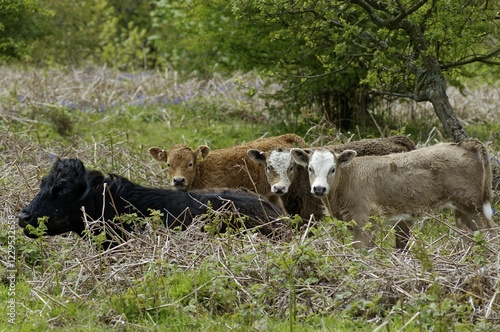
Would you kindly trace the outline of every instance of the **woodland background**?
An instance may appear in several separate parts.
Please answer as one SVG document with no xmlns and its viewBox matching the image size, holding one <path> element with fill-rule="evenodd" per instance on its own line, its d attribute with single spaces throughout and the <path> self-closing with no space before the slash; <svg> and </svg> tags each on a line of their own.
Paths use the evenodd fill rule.
<svg viewBox="0 0 500 332">
<path fill-rule="evenodd" d="M 500 5 L 494 1 L 450 1 L 406 0 L 380 2 L 368 0 L 334 1 L 276 1 L 258 0 L 170 1 L 94 0 L 69 3 L 55 0 L 3 0 L 0 9 L 0 54 L 5 61 L 16 59 L 22 63 L 39 66 L 74 67 L 101 65 L 124 71 L 175 69 L 182 77 L 209 77 L 214 73 L 227 74 L 254 70 L 280 84 L 281 90 L 272 97 L 284 103 L 287 113 L 296 114 L 311 112 L 324 116 L 339 129 L 349 130 L 359 124 L 374 123 L 368 113 L 380 110 L 382 101 L 407 100 L 431 103 L 446 132 L 456 141 L 467 136 L 446 97 L 446 87 L 454 86 L 463 91 L 468 78 L 479 77 L 483 84 L 497 83 L 499 75 L 499 40 Z"/>
</svg>

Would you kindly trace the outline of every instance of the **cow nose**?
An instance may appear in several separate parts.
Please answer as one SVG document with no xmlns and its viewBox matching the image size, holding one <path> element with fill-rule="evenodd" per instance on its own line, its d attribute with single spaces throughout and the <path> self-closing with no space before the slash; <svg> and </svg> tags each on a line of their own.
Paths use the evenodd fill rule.
<svg viewBox="0 0 500 332">
<path fill-rule="evenodd" d="M 19 226 L 24 227 L 31 223 L 30 222 L 32 218 L 31 214 L 24 210 L 19 214 L 19 220 L 18 222 Z"/>
<path fill-rule="evenodd" d="M 326 187 L 322 186 L 314 186 L 313 189 L 313 193 L 318 196 L 324 196 L 326 192 Z"/>
<path fill-rule="evenodd" d="M 277 194 L 286 193 L 286 187 L 283 185 L 274 185 L 273 188 L 273 192 Z"/>
<path fill-rule="evenodd" d="M 175 177 L 174 176 L 173 181 L 174 186 L 184 186 L 185 184 L 185 178 L 183 177 Z"/>
</svg>

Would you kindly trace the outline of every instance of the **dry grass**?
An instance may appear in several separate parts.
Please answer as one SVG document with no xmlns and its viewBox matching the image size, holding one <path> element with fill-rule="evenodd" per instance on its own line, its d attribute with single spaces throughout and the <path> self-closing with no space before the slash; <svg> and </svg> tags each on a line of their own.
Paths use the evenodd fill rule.
<svg viewBox="0 0 500 332">
<path fill-rule="evenodd" d="M 329 314 L 343 312 L 354 319 L 361 317 L 374 326 L 382 327 L 396 317 L 413 322 L 436 319 L 452 323 L 485 321 L 500 329 L 500 250 L 498 235 L 485 244 L 478 240 L 464 246 L 460 240 L 463 235 L 440 216 L 432 216 L 420 226 L 426 230 L 416 236 L 408 253 L 396 252 L 386 245 L 369 254 L 353 250 L 343 230 L 331 223 L 320 225 L 315 235 L 297 234 L 290 242 L 272 243 L 259 235 L 215 236 L 202 231 L 199 222 L 183 233 L 161 229 L 131 236 L 129 241 L 110 251 L 100 252 L 87 240 L 73 236 L 44 238 L 43 260 L 47 265 L 59 261 L 61 268 L 38 268 L 21 261 L 19 273 L 31 286 L 31 296 L 44 305 L 36 314 L 49 319 L 52 308 L 67 305 L 64 301 L 92 302 L 102 298 L 105 302 L 131 289 L 138 290 L 149 281 L 148 274 L 160 278 L 178 270 L 194 278 L 202 266 L 213 268 L 210 277 L 181 298 L 171 299 L 164 294 L 159 294 L 161 301 L 153 305 L 147 300 L 141 310 L 151 317 L 160 310 L 187 306 L 194 298 L 199 309 L 214 314 L 233 312 L 246 306 L 255 305 L 260 315 L 305 317 L 312 314 Z M 235 87 L 231 80 L 215 77 L 210 81 L 177 82 L 173 73 L 124 75 L 103 69 L 44 72 L 0 69 L 0 111 L 2 122 L 0 133 L 0 168 L 2 188 L 0 203 L 2 221 L 16 215 L 35 196 L 40 178 L 48 172 L 55 156 L 69 156 L 81 158 L 88 167 L 117 173 L 151 186 L 164 186 L 161 169 L 144 153 L 139 153 L 122 137 L 115 137 L 112 144 L 108 141 L 90 143 L 81 141 L 71 145 L 33 141 L 29 124 L 31 120 L 22 116 L 26 107 L 47 104 L 68 104 L 84 110 L 104 111 L 111 106 L 144 103 L 173 102 L 177 98 L 216 98 L 259 114 L 265 113 L 265 100 L 257 97 L 251 98 Z M 472 96 L 485 96 L 490 102 L 483 106 L 470 100 L 466 101 L 453 98 L 453 102 L 465 105 L 457 111 L 464 121 L 480 118 L 484 121 L 500 121 L 498 113 L 493 111 L 500 89 L 477 92 Z M 100 312 L 98 307 L 96 315 L 107 325 L 135 324 L 126 314 L 116 309 L 109 312 Z M 222 279 L 228 290 L 235 289 L 237 296 L 228 303 L 218 303 L 211 287 Z M 432 302 L 444 306 L 445 300 L 469 308 L 462 312 L 456 307 L 443 307 L 443 316 L 433 316 Z M 259 87 L 266 85 L 257 77 L 249 75 L 241 80 Z M 500 161 L 499 147 L 491 145 L 492 157 Z M 426 235 L 430 223 L 431 234 L 438 229 L 445 232 L 433 237 Z M 23 123 L 26 129 L 13 126 L 17 121 Z M 26 320 L 33 311 L 25 308 Z M 51 323 L 54 327 L 61 323 L 56 318 Z M 56 284 L 59 289 L 56 297 L 54 289 Z"/>
<path fill-rule="evenodd" d="M 498 122 L 500 115 L 497 109 L 500 98 L 500 86 L 488 86 L 471 84 L 472 88 L 468 88 L 461 92 L 457 88 L 449 87 L 447 93 L 450 99 L 450 103 L 459 119 L 466 125 L 479 122 L 479 123 Z M 389 105 L 394 116 L 417 121 L 436 117 L 431 103 L 427 102 L 419 103 L 413 102 L 397 103 Z"/>
<path fill-rule="evenodd" d="M 72 110 L 77 109 L 88 111 L 104 111 L 113 107 L 128 107 L 133 106 L 177 104 L 184 101 L 195 101 L 204 102 L 216 99 L 220 101 L 220 106 L 227 110 L 255 110 L 265 117 L 266 100 L 258 96 L 275 91 L 279 86 L 266 84 L 264 80 L 253 73 L 239 74 L 231 78 L 226 78 L 216 74 L 209 79 L 203 80 L 197 78 L 181 81 L 176 71 L 154 72 L 143 72 L 131 74 L 122 73 L 104 68 L 90 67 L 86 69 L 53 70 L 13 69 L 9 67 L 0 67 L 0 91 L 2 111 L 2 115 L 22 120 L 19 115 L 23 109 L 38 106 L 64 106 Z M 250 98 L 248 93 L 249 89 L 255 89 L 256 97 Z"/>
<path fill-rule="evenodd" d="M 32 286 L 32 294 L 48 305 L 38 314 L 49 317 L 51 307 L 65 304 L 57 302 L 61 299 L 90 302 L 100 298 L 107 302 L 113 296 L 121 297 L 127 289 L 134 289 L 137 298 L 158 296 L 157 301 L 145 300 L 134 310 L 152 315 L 166 308 L 182 308 L 195 298 L 198 312 L 211 312 L 217 314 L 230 314 L 250 304 L 256 304 L 264 316 L 288 317 L 295 308 L 297 319 L 316 314 L 327 315 L 344 311 L 353 319 L 362 318 L 378 325 L 399 316 L 407 320 L 414 314 L 427 324 L 445 314 L 449 323 L 486 321 L 500 327 L 500 305 L 499 290 L 500 270 L 498 245 L 487 245 L 483 254 L 477 252 L 477 246 L 462 246 L 453 236 L 448 240 L 425 244 L 425 248 L 416 248 L 423 243 L 415 242 L 409 253 L 402 253 L 381 247 L 378 254 L 367 255 L 353 250 L 348 242 L 339 240 L 339 234 L 329 226 L 321 226 L 316 237 L 300 236 L 289 242 L 279 244 L 271 243 L 259 235 L 215 236 L 202 232 L 199 222 L 183 232 L 174 232 L 161 229 L 131 236 L 130 240 L 115 249 L 102 253 L 89 241 L 73 237 L 48 239 L 45 244 L 52 255 L 64 253 L 62 257 L 47 259 L 52 264 L 58 262 L 64 267 L 56 272 L 50 269 L 33 273 L 29 281 Z M 199 282 L 182 297 L 173 299 L 161 291 L 162 282 L 152 282 L 151 277 L 159 279 L 179 270 L 190 278 L 200 278 Z M 131 324 L 130 318 L 118 310 L 99 314 L 114 324 Z M 239 293 L 238 297 L 226 301 L 216 298 L 225 291 Z M 469 305 L 471 310 L 462 314 L 459 309 L 443 305 L 447 300 L 458 306 Z M 434 316 L 426 312 L 434 304 L 443 306 L 443 312 Z M 202 266 L 211 268 L 211 273 L 207 278 L 198 277 Z M 145 290 L 145 285 L 158 286 L 157 293 Z M 52 295 L 55 284 L 61 289 L 56 298 Z M 482 263 L 475 263 L 474 256 L 484 257 Z M 363 301 L 374 302 L 374 306 L 364 305 Z M 219 289 L 212 286 L 223 280 Z M 428 317 L 418 317 L 419 313 Z"/>
</svg>

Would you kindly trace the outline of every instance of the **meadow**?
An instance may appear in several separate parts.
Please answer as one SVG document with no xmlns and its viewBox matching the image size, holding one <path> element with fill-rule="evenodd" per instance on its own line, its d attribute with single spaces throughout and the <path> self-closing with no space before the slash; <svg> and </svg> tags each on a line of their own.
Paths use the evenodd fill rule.
<svg viewBox="0 0 500 332">
<path fill-rule="evenodd" d="M 213 233 L 205 231 L 201 220 L 184 231 L 168 230 L 158 225 L 158 215 L 152 214 L 147 221 L 156 226 L 141 234 L 132 234 L 130 240 L 109 251 L 100 250 L 91 239 L 70 235 L 32 239 L 25 237 L 17 225 L 18 212 L 37 194 L 39 180 L 47 173 L 56 158 L 79 157 L 88 168 L 125 176 L 137 183 L 154 187 L 165 187 L 167 182 L 162 166 L 147 154 L 150 146 L 169 147 L 180 142 L 194 147 L 204 143 L 213 149 L 227 147 L 262 137 L 292 132 L 302 135 L 311 146 L 404 133 L 421 146 L 447 140 L 430 105 L 405 102 L 382 104 L 370 111 L 372 124 L 367 128 L 357 127 L 351 132 L 339 132 L 321 116 L 305 110 L 300 115 L 288 113 L 286 106 L 266 97 L 280 88 L 253 73 L 241 73 L 229 78 L 215 75 L 210 78 L 181 80 L 175 72 L 122 73 L 104 68 L 94 67 L 60 70 L 0 66 L 0 243 L 1 253 L 0 320 L 0 330 L 29 331 L 157 331 L 490 331 L 500 329 L 500 247 L 498 238 L 485 238 L 481 234 L 467 235 L 456 228 L 451 211 L 426 215 L 413 227 L 411 245 L 407 253 L 393 250 L 394 235 L 390 225 L 382 225 L 375 250 L 357 250 L 352 247 L 352 235 L 347 224 L 330 218 L 293 235 L 290 241 L 272 241 L 257 234 Z M 464 95 L 451 87 L 448 93 L 454 109 L 471 136 L 477 137 L 487 145 L 494 174 L 494 209 L 500 211 L 500 176 L 498 170 L 500 158 L 500 87 L 469 82 Z M 500 223 L 500 215 L 494 214 L 494 222 Z M 463 236 L 472 240 L 464 244 Z"/>
</svg>

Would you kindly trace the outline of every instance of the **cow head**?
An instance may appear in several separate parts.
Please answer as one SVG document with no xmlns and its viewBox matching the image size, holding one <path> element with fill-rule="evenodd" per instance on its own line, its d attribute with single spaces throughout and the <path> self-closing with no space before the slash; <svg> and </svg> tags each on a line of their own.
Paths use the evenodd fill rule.
<svg viewBox="0 0 500 332">
<path fill-rule="evenodd" d="M 271 186 L 271 192 L 277 195 L 287 194 L 296 170 L 297 164 L 293 161 L 289 150 L 282 149 L 278 149 L 268 152 L 264 152 L 254 149 L 250 149 L 247 153 L 250 158 L 256 163 L 264 165 L 268 182 Z"/>
<path fill-rule="evenodd" d="M 65 159 L 56 161 L 50 173 L 42 179 L 39 192 L 27 207 L 22 210 L 19 216 L 19 225 L 24 228 L 25 234 L 30 237 L 36 237 L 26 227 L 30 225 L 37 228 L 39 224 L 38 218 L 44 217 L 48 217 L 46 224 L 46 235 L 57 235 L 70 231 L 74 231 L 81 234 L 84 228 L 84 224 L 82 221 L 83 214 L 81 208 L 87 201 L 90 192 L 103 184 L 104 177 L 102 173 L 96 171 L 86 172 L 82 162 L 77 159 Z"/>
<path fill-rule="evenodd" d="M 291 150 L 291 155 L 295 162 L 308 168 L 309 178 L 311 186 L 311 193 L 320 197 L 328 195 L 330 189 L 330 185 L 333 181 L 336 175 L 336 170 L 340 167 L 346 165 L 356 156 L 356 152 L 352 150 L 346 150 L 337 155 L 332 151 L 325 149 L 319 149 L 315 150 L 307 149 L 298 149 L 296 148 Z"/>
<path fill-rule="evenodd" d="M 163 150 L 159 148 L 150 148 L 149 151 L 150 155 L 156 160 L 165 162 L 167 167 L 166 170 L 172 186 L 176 189 L 191 189 L 196 177 L 197 164 L 205 159 L 211 150 L 207 146 L 201 145 L 195 151 L 184 145 L 176 145 L 168 151 Z"/>
</svg>

